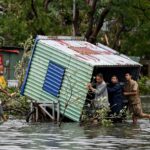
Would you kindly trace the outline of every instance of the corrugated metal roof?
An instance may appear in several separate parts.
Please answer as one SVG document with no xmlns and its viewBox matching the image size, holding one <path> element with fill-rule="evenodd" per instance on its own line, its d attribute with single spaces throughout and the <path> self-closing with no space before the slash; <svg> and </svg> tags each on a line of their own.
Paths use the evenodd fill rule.
<svg viewBox="0 0 150 150">
<path fill-rule="evenodd" d="M 60 52 L 75 58 L 76 59 L 87 63 L 93 66 L 98 66 L 96 65 L 103 66 L 123 66 L 136 65 L 140 65 L 140 64 L 132 60 L 128 57 L 120 54 L 116 51 L 110 48 L 99 43 L 98 42 L 97 46 L 92 44 L 85 41 L 77 40 L 68 40 L 70 39 L 65 40 L 61 40 L 55 39 L 56 40 L 50 39 L 48 39 L 48 37 L 43 40 L 40 40 L 40 42 L 46 45 L 56 49 L 59 49 Z"/>
</svg>

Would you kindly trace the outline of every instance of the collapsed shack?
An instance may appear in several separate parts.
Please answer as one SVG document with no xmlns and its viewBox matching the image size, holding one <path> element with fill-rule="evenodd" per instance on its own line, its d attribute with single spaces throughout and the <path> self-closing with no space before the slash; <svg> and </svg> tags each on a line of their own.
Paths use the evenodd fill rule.
<svg viewBox="0 0 150 150">
<path fill-rule="evenodd" d="M 41 112 L 45 116 L 46 116 L 52 120 L 60 121 L 60 114 L 62 118 L 66 117 L 73 121 L 80 122 L 82 119 L 82 114 L 85 107 L 88 91 L 86 87 L 87 83 L 91 82 L 94 76 L 98 73 L 102 73 L 106 82 L 109 82 L 112 75 L 117 75 L 120 81 L 124 83 L 124 75 L 127 71 L 133 74 L 134 79 L 138 79 L 140 70 L 140 64 L 132 60 L 126 56 L 119 53 L 99 43 L 97 45 L 93 45 L 83 40 L 69 37 L 57 37 L 37 36 L 33 49 L 32 54 L 28 67 L 21 90 L 21 94 L 29 97 L 32 101 L 32 112 L 29 114 L 35 113 L 34 121 L 37 121 Z M 33 111 L 33 104 L 36 107 Z"/>
</svg>

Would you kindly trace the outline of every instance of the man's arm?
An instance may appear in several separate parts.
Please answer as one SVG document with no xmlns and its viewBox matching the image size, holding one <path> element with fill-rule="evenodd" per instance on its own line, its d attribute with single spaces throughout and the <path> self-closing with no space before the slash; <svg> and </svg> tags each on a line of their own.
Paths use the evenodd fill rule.
<svg viewBox="0 0 150 150">
<path fill-rule="evenodd" d="M 134 84 L 131 92 L 124 92 L 124 95 L 127 96 L 133 96 L 137 94 L 138 86 L 137 81 L 136 83 L 136 80 Z"/>
<path fill-rule="evenodd" d="M 11 96 L 8 92 L 0 87 L 0 91 L 4 93 L 9 96 Z"/>
<path fill-rule="evenodd" d="M 104 91 L 106 89 L 106 85 L 104 85 L 100 88 L 96 89 L 91 86 L 90 88 L 92 92 L 94 92 L 96 94 L 101 95 Z"/>
<path fill-rule="evenodd" d="M 133 96 L 137 94 L 137 91 L 133 91 L 131 92 L 124 92 L 123 94 L 126 96 Z"/>
<path fill-rule="evenodd" d="M 107 87 L 108 92 L 111 93 L 115 92 L 121 88 L 119 85 L 117 85 L 113 87 Z"/>
</svg>

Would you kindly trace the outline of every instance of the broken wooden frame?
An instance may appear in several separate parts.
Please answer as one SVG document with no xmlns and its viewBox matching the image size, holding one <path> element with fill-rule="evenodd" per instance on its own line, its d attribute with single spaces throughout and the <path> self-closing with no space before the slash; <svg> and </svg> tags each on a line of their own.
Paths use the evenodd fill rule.
<svg viewBox="0 0 150 150">
<path fill-rule="evenodd" d="M 59 106 L 60 108 L 59 102 L 46 103 L 42 103 L 32 102 L 30 108 L 31 110 L 30 111 L 35 113 L 31 114 L 33 116 L 30 116 L 32 120 L 32 122 L 38 122 L 39 120 L 39 112 L 43 114 L 42 115 L 46 117 L 47 115 L 48 117 L 50 120 L 50 121 L 54 121 L 59 122 L 60 118 L 60 110 Z M 47 108 L 50 108 L 51 110 L 52 111 L 48 111 Z"/>
</svg>

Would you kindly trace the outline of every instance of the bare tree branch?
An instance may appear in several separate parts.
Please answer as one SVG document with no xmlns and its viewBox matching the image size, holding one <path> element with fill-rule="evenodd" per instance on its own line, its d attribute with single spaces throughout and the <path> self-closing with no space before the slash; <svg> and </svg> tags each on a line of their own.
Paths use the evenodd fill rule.
<svg viewBox="0 0 150 150">
<path fill-rule="evenodd" d="M 80 35 L 79 30 L 79 10 L 77 2 L 74 0 L 73 9 L 73 35 L 76 36 Z"/>
</svg>

